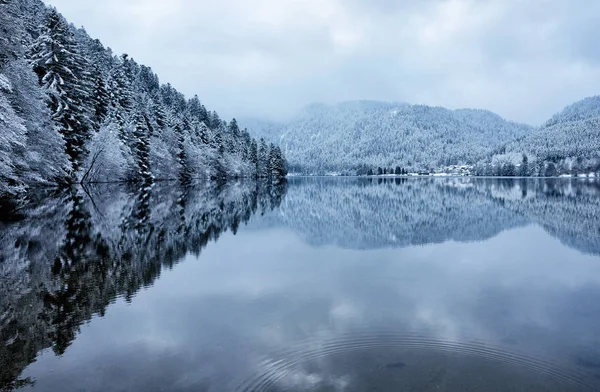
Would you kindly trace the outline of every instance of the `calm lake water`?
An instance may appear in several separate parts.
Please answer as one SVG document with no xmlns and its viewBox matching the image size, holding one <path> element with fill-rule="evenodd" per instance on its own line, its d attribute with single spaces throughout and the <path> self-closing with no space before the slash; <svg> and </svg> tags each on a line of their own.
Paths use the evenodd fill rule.
<svg viewBox="0 0 600 392">
<path fill-rule="evenodd" d="M 287 185 L 276 186 L 236 183 L 219 187 L 202 185 L 182 189 L 173 184 L 158 184 L 148 191 L 113 185 L 95 186 L 41 197 L 0 227 L 0 390 L 47 391 L 479 391 L 600 391 L 600 183 L 587 180 L 421 179 L 292 178 Z"/>
</svg>

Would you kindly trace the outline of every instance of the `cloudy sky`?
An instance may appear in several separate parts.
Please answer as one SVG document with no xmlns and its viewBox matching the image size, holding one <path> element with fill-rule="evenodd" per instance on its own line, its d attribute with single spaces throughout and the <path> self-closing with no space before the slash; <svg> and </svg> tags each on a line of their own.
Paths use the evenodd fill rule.
<svg viewBox="0 0 600 392">
<path fill-rule="evenodd" d="M 88 32 L 118 53 L 126 52 L 139 62 L 151 66 L 164 82 L 169 82 L 186 94 L 198 94 L 205 105 L 220 112 L 221 116 L 284 118 L 310 102 L 333 102 L 357 99 L 371 99 L 445 106 L 450 108 L 471 107 L 490 109 L 511 120 L 539 124 L 568 104 L 587 96 L 600 94 L 600 3 L 596 0 L 418 0 L 131 0 L 48 0 L 74 24 L 85 26 Z"/>
</svg>

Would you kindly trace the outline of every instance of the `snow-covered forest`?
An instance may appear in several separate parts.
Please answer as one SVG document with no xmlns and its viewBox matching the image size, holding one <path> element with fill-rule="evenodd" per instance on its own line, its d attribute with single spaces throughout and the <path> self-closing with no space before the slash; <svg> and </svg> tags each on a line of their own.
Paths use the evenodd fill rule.
<svg viewBox="0 0 600 392">
<path fill-rule="evenodd" d="M 197 96 L 188 99 L 169 84 L 161 84 L 157 76 L 149 67 L 139 64 L 127 55 L 117 55 L 87 34 L 85 30 L 72 26 L 56 9 L 47 7 L 39 0 L 0 0 L 0 151 L 0 198 L 4 199 L 22 195 L 34 186 L 78 182 L 151 182 L 164 179 L 176 179 L 186 182 L 194 178 L 269 177 L 282 178 L 286 173 L 286 161 L 279 147 L 252 139 L 247 130 L 241 129 L 235 119 L 225 122 L 216 112 L 206 109 Z"/>
<path fill-rule="evenodd" d="M 477 175 L 518 176 L 600 175 L 600 97 L 592 97 L 571 105 L 539 128 L 510 122 L 489 111 L 472 109 L 450 110 L 438 107 L 367 101 L 348 102 L 332 106 L 320 104 L 312 104 L 289 122 L 280 124 L 249 119 L 242 121 L 252 132 L 268 140 L 280 143 L 289 159 L 291 171 L 304 174 L 377 174 L 378 168 L 392 169 L 394 174 L 399 174 L 397 168 L 415 173 L 441 171 L 450 167 L 462 165 L 474 168 L 469 173 Z"/>
<path fill-rule="evenodd" d="M 340 173 L 345 174 L 365 174 L 369 169 L 402 167 L 412 171 L 431 170 L 444 166 L 460 164 L 472 164 L 488 156 L 511 140 L 523 137 L 532 131 L 532 127 L 506 121 L 496 114 L 483 110 L 450 110 L 438 107 L 369 101 L 356 101 L 334 105 L 312 104 L 287 124 L 276 124 L 250 120 L 243 122 L 257 135 L 280 144 L 288 157 L 291 171 L 312 174 Z"/>
<path fill-rule="evenodd" d="M 576 102 L 554 116 L 543 125 L 525 136 L 512 141 L 491 156 L 477 164 L 475 173 L 481 175 L 495 175 L 546 176 L 568 175 L 577 176 L 600 175 L 600 96 L 595 96 Z"/>
<path fill-rule="evenodd" d="M 263 214 L 277 207 L 285 195 L 286 182 L 274 184 L 270 181 L 229 182 L 187 186 L 157 184 L 140 189 L 130 184 L 95 184 L 64 190 L 53 196 L 30 201 L 20 212 L 20 219 L 11 223 L 0 223 L 0 364 L 0 392 L 29 384 L 29 380 L 19 379 L 20 372 L 34 360 L 41 350 L 51 348 L 56 354 L 62 354 L 78 335 L 80 326 L 96 315 L 103 315 L 111 302 L 118 296 L 129 301 L 139 290 L 152 284 L 160 275 L 162 270 L 172 268 L 189 253 L 199 255 L 208 244 L 218 240 L 222 233 L 229 231 L 234 233 L 255 214 Z"/>
</svg>

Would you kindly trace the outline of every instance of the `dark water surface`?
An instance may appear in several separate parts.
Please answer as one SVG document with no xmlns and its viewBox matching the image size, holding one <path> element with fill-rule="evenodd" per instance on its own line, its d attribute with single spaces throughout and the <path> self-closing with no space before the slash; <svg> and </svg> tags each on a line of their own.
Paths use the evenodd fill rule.
<svg viewBox="0 0 600 392">
<path fill-rule="evenodd" d="M 200 185 L 183 189 L 168 183 L 141 191 L 122 186 L 96 186 L 43 197 L 0 226 L 0 390 L 81 391 L 600 391 L 600 184 L 586 180 L 410 179 L 296 179 L 278 187 L 240 182 L 219 187 Z"/>
</svg>

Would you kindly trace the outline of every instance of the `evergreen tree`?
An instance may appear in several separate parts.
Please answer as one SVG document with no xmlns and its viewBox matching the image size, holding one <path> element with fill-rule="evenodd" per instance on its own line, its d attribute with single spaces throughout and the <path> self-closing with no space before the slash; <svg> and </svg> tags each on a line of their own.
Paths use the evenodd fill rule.
<svg viewBox="0 0 600 392">
<path fill-rule="evenodd" d="M 153 112 L 156 123 L 159 128 L 160 129 L 164 128 L 166 124 L 166 115 L 163 104 L 160 100 L 160 96 L 158 94 L 154 95 L 154 96 L 152 100 L 153 104 L 152 111 Z"/>
<path fill-rule="evenodd" d="M 53 119 L 59 124 L 59 131 L 63 134 L 66 144 L 66 151 L 73 165 L 73 169 L 77 171 L 85 151 L 85 142 L 90 136 L 88 122 L 82 102 L 85 92 L 82 75 L 77 74 L 82 68 L 82 61 L 78 53 L 77 45 L 72 32 L 64 19 L 55 9 L 51 9 L 46 19 L 46 23 L 41 34 L 33 45 L 31 53 L 31 60 L 41 85 L 49 98 L 49 106 L 52 112 Z"/>
<path fill-rule="evenodd" d="M 98 130 L 108 115 L 111 99 L 106 81 L 97 65 L 94 70 L 95 79 L 94 84 L 93 102 L 94 106 L 93 120 L 96 130 Z"/>
<path fill-rule="evenodd" d="M 0 73 L 6 64 L 19 58 L 21 54 L 20 42 L 23 35 L 23 31 L 17 22 L 19 15 L 17 8 L 13 1 L 3 0 L 5 1 L 0 1 Z"/>
<path fill-rule="evenodd" d="M 269 149 L 264 139 L 260 138 L 260 143 L 258 149 L 258 177 L 263 178 L 269 178 Z"/>
<path fill-rule="evenodd" d="M 45 95 L 38 85 L 37 78 L 29 65 L 23 59 L 9 63 L 5 68 L 6 76 L 12 83 L 12 92 L 7 92 L 7 97 L 23 121 L 26 129 L 26 145 L 18 155 L 13 155 L 13 162 L 17 165 L 19 175 L 27 184 L 61 182 L 66 181 L 71 170 L 71 166 L 65 151 L 65 142 L 56 125 L 52 120 Z M 24 161 L 18 161 L 17 156 Z"/>
<path fill-rule="evenodd" d="M 111 84 L 110 88 L 111 96 L 111 106 L 115 116 L 115 117 L 123 129 L 127 119 L 132 109 L 134 100 L 132 94 L 132 82 L 128 70 L 129 66 L 128 65 L 129 59 L 127 54 L 123 54 L 113 68 L 111 72 Z M 127 141 L 127 137 L 123 135 L 124 141 Z"/>
<path fill-rule="evenodd" d="M 182 183 L 189 183 L 192 177 L 191 170 L 188 166 L 186 150 L 186 137 L 189 133 L 189 123 L 185 117 L 183 120 L 178 122 L 174 128 L 177 136 L 178 146 L 177 161 L 180 167 L 180 178 L 179 178 Z"/>
<path fill-rule="evenodd" d="M 529 175 L 529 171 L 528 158 L 526 154 L 523 154 L 522 159 L 520 170 L 520 175 L 523 176 L 527 176 Z"/>
<path fill-rule="evenodd" d="M 217 130 L 214 135 L 212 148 L 216 152 L 215 157 L 213 164 L 213 170 L 217 179 L 222 179 L 227 176 L 227 172 L 225 162 L 225 148 L 223 142 L 223 138 L 221 132 Z"/>
<path fill-rule="evenodd" d="M 252 140 L 250 147 L 249 158 L 249 162 L 251 166 L 253 169 L 253 177 L 254 177 L 258 176 L 259 170 L 258 149 L 257 144 L 255 140 Z"/>
<path fill-rule="evenodd" d="M 241 149 L 239 145 L 240 140 L 240 136 L 241 136 L 239 127 L 235 118 L 228 124 L 229 142 L 229 149 L 228 149 L 231 154 L 241 154 Z"/>
<path fill-rule="evenodd" d="M 24 121 L 16 114 L 5 94 L 11 91 L 12 87 L 4 75 L 0 74 L 0 128 L 2 131 L 0 133 L 0 198 L 10 194 L 15 194 L 18 190 L 20 182 L 15 169 L 13 160 L 17 149 L 25 148 L 26 135 L 26 129 L 24 125 Z"/>
<path fill-rule="evenodd" d="M 544 175 L 547 177 L 553 177 L 557 176 L 557 172 L 556 165 L 552 162 L 550 162 L 547 166 Z"/>
<path fill-rule="evenodd" d="M 287 175 L 288 171 L 287 163 L 279 147 L 271 143 L 269 150 L 269 175 L 271 178 L 278 179 L 284 178 Z"/>
<path fill-rule="evenodd" d="M 149 138 L 147 124 L 147 120 L 144 115 L 140 113 L 137 115 L 137 119 L 133 134 L 133 151 L 135 156 L 138 169 L 137 171 L 138 179 L 146 183 L 153 182 L 154 178 L 150 169 L 150 151 Z"/>
<path fill-rule="evenodd" d="M 207 110 L 196 95 L 189 100 L 169 84 L 161 85 L 157 75 L 148 67 L 139 65 L 125 54 L 117 57 L 99 41 L 90 37 L 84 29 L 70 26 L 55 9 L 46 7 L 40 0 L 0 0 L 0 196 L 24 191 L 32 183 L 57 183 L 77 178 L 81 181 L 153 181 L 155 174 L 164 179 L 180 179 L 185 182 L 197 175 L 222 179 L 232 176 L 281 177 L 287 172 L 287 163 L 280 149 L 274 146 L 268 147 L 263 139 L 260 147 L 246 130 L 241 130 L 235 118 L 229 123 L 222 121 L 216 112 Z"/>
</svg>

